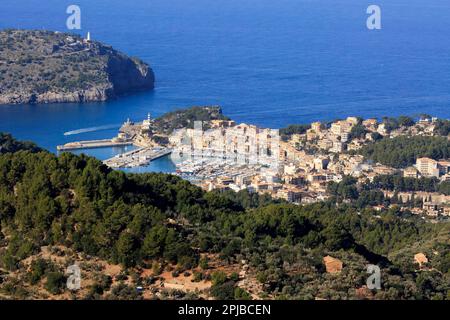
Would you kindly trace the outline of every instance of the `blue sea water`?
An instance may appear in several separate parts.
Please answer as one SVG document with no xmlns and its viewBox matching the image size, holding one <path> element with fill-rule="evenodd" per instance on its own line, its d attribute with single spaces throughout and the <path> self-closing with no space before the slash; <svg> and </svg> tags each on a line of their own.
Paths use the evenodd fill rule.
<svg viewBox="0 0 450 320">
<path fill-rule="evenodd" d="M 157 159 L 151 162 L 147 166 L 128 168 L 121 168 L 120 170 L 131 173 L 159 172 L 168 173 L 173 173 L 176 171 L 176 167 L 175 163 L 180 162 L 179 160 L 175 158 L 175 155 L 169 155 Z M 116 155 L 136 149 L 136 147 L 132 146 L 127 146 L 123 147 L 101 148 L 75 150 L 71 153 L 78 154 L 83 153 L 101 160 L 104 160 L 112 157 Z"/>
<path fill-rule="evenodd" d="M 66 31 L 66 8 L 72 4 L 80 5 L 82 12 L 82 30 L 76 32 L 84 35 L 90 30 L 93 39 L 107 43 L 130 55 L 139 57 L 151 64 L 156 74 L 156 87 L 154 91 L 125 97 L 106 103 L 9 106 L 0 106 L 0 131 L 10 132 L 20 139 L 29 139 L 54 152 L 56 146 L 70 141 L 113 137 L 117 130 L 112 129 L 67 136 L 63 132 L 86 128 L 119 124 L 129 118 L 140 121 L 150 111 L 155 117 L 173 109 L 195 105 L 217 104 L 222 106 L 224 113 L 236 120 L 274 128 L 294 123 L 307 123 L 317 120 L 331 120 L 352 115 L 367 117 L 427 114 L 450 118 L 450 2 L 446 0 L 228 0 L 10 0 L 2 0 L 0 4 L 0 28 L 44 29 Z M 382 30 L 370 31 L 366 28 L 366 9 L 372 3 L 382 8 Z M 103 159 L 121 150 L 89 150 L 92 155 Z M 162 163 L 161 168 L 166 170 L 169 163 Z"/>
</svg>

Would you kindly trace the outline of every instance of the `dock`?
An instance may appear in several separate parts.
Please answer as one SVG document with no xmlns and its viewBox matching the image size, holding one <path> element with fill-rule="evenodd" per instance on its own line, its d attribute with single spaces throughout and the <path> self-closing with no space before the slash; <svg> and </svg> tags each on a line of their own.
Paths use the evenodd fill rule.
<svg viewBox="0 0 450 320">
<path fill-rule="evenodd" d="M 106 139 L 102 140 L 98 140 L 84 141 L 73 142 L 62 145 L 58 145 L 57 148 L 58 151 L 67 151 L 81 149 L 89 149 L 96 148 L 111 147 L 126 146 L 133 145 L 133 141 L 130 140 L 126 141 L 116 141 L 113 139 Z"/>
<path fill-rule="evenodd" d="M 129 168 L 142 166 L 146 166 L 152 161 L 171 154 L 172 150 L 168 148 L 160 147 L 144 147 L 127 152 L 113 157 L 102 162 L 109 167 L 114 168 Z"/>
</svg>

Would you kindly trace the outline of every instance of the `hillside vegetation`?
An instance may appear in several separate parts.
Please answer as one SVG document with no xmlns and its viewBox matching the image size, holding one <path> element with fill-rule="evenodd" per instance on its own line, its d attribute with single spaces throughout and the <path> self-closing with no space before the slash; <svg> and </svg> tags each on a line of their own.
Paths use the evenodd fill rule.
<svg viewBox="0 0 450 320">
<path fill-rule="evenodd" d="M 447 137 L 439 137 L 417 136 L 411 137 L 403 136 L 392 138 L 385 138 L 363 147 L 359 152 L 368 159 L 396 168 L 405 168 L 416 163 L 417 158 L 424 157 L 428 157 L 437 160 L 450 158 L 450 142 Z"/>
<path fill-rule="evenodd" d="M 34 152 L 41 151 L 41 149 L 31 142 L 24 142 L 15 140 L 10 134 L 7 134 L 0 132 L 0 154 L 3 153 L 14 152 L 22 150 L 28 150 Z"/>
<path fill-rule="evenodd" d="M 0 104 L 71 102 L 104 101 L 119 95 L 135 91 L 152 89 L 154 85 L 154 77 L 152 69 L 145 63 L 135 58 L 130 58 L 108 46 L 95 41 L 87 42 L 77 35 L 47 31 L 15 30 L 0 31 Z"/>
<path fill-rule="evenodd" d="M 0 269 L 0 274 L 14 271 L 26 273 L 25 259 L 39 252 L 43 246 L 61 246 L 118 264 L 129 270 L 154 265 L 155 261 L 163 266 L 169 263 L 177 266 L 179 273 L 202 265 L 207 270 L 207 263 L 199 257 L 203 254 L 218 254 L 224 262 L 231 264 L 244 259 L 248 261 L 251 273 L 261 285 L 266 296 L 288 299 L 362 299 L 357 290 L 365 285 L 367 263 L 378 264 L 382 269 L 383 289 L 369 292 L 364 296 L 380 299 L 443 299 L 449 297 L 450 257 L 448 239 L 449 223 L 429 224 L 419 219 L 406 220 L 397 216 L 395 208 L 378 218 L 370 209 L 359 210 L 351 205 L 336 206 L 330 203 L 301 206 L 275 202 L 267 198 L 242 192 L 206 192 L 177 177 L 163 174 L 129 174 L 109 169 L 96 159 L 67 153 L 58 156 L 33 149 L 0 155 Z M 47 292 L 63 293 L 64 274 L 42 261 L 37 261 L 33 267 L 37 274 L 34 281 L 29 276 L 0 284 L 0 293 L 13 298 L 19 291 L 25 297 L 33 282 L 45 277 Z M 249 295 L 238 286 L 234 275 L 213 274 L 212 296 L 223 299 L 245 298 Z M 411 254 L 420 249 L 421 242 L 439 254 L 426 253 L 430 256 L 431 271 L 416 271 Z M 344 268 L 340 274 L 330 274 L 325 271 L 322 259 L 327 254 L 343 260 Z M 121 287 L 112 290 L 128 299 L 138 298 L 135 291 Z M 103 298 L 94 287 L 91 297 Z"/>
<path fill-rule="evenodd" d="M 230 120 L 227 116 L 223 115 L 221 108 L 218 106 L 196 106 L 186 109 L 181 109 L 166 113 L 160 117 L 155 120 L 155 124 L 157 132 L 167 134 L 171 134 L 175 129 L 186 128 L 194 128 L 194 121 L 203 121 L 207 122 L 213 120 Z M 205 126 L 204 129 L 208 129 Z"/>
</svg>

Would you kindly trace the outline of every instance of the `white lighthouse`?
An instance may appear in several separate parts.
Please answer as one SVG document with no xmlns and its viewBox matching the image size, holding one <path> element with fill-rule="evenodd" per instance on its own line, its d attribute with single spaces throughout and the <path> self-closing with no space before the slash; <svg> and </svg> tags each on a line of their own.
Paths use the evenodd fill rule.
<svg viewBox="0 0 450 320">
<path fill-rule="evenodd" d="M 143 120 L 141 129 L 143 129 L 141 130 L 147 132 L 151 131 L 151 127 L 152 121 L 150 112 L 149 114 L 148 112 L 147 119 Z"/>
</svg>

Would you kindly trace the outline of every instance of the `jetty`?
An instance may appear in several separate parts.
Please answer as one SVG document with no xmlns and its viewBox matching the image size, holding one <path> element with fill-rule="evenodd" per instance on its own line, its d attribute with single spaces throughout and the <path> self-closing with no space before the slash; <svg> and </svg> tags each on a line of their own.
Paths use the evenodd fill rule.
<svg viewBox="0 0 450 320">
<path fill-rule="evenodd" d="M 67 151 L 81 149 L 87 149 L 98 148 L 109 147 L 126 146 L 133 145 L 133 141 L 129 140 L 123 140 L 125 141 L 113 139 L 104 139 L 102 140 L 98 140 L 82 141 L 72 142 L 62 145 L 58 145 L 57 148 L 58 151 Z"/>
<path fill-rule="evenodd" d="M 63 145 L 57 146 L 57 151 L 67 151 L 81 149 L 112 147 L 135 145 L 138 148 L 118 155 L 102 162 L 110 168 L 129 168 L 142 166 L 146 166 L 152 161 L 171 154 L 172 149 L 162 146 L 152 141 L 153 129 L 152 130 L 153 121 L 150 114 L 146 117 L 148 118 L 139 123 L 135 123 L 128 119 L 120 128 L 117 136 L 111 139 L 83 141 L 71 142 Z"/>
<path fill-rule="evenodd" d="M 169 155 L 172 151 L 171 149 L 163 147 L 143 147 L 121 154 L 115 156 L 102 162 L 109 167 L 114 168 L 130 168 L 134 167 L 145 166 L 149 164 L 150 162 L 162 157 Z"/>
</svg>

